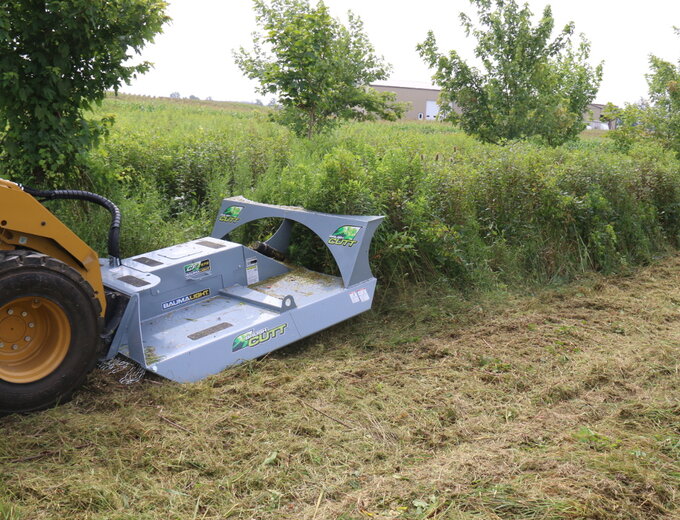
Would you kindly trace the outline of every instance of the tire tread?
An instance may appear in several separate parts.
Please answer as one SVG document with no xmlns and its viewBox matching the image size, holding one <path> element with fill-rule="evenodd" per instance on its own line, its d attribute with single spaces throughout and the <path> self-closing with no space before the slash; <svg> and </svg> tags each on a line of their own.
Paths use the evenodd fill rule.
<svg viewBox="0 0 680 520">
<path fill-rule="evenodd" d="M 86 376 L 94 367 L 97 361 L 103 354 L 104 345 L 100 338 L 104 320 L 102 316 L 101 304 L 92 287 L 80 274 L 77 270 L 57 259 L 36 251 L 25 249 L 0 251 L 0 291 L 3 276 L 11 274 L 14 270 L 20 270 L 24 267 L 46 269 L 68 280 L 77 286 L 89 302 L 96 318 L 96 326 L 98 343 L 94 346 L 96 355 L 92 356 L 82 374 L 78 375 L 76 383 L 70 388 L 48 402 L 29 407 L 22 408 L 18 410 L 8 408 L 0 400 L 0 415 L 16 412 L 30 412 L 44 409 L 69 400 L 74 392 L 84 381 Z M 4 383 L 0 379 L 0 384 Z"/>
</svg>

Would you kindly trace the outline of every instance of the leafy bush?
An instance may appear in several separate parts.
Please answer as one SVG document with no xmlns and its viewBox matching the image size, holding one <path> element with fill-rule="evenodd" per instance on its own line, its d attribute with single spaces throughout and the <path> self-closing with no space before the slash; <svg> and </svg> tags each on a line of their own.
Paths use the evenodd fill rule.
<svg viewBox="0 0 680 520">
<path fill-rule="evenodd" d="M 107 142 L 89 159 L 93 187 L 120 203 L 124 212 L 123 245 L 125 254 L 130 255 L 209 233 L 220 198 L 239 194 L 262 202 L 303 206 L 312 210 L 342 213 L 381 214 L 387 217 L 375 238 L 371 262 L 382 283 L 398 284 L 410 280 L 463 288 L 565 281 L 588 270 L 611 272 L 650 261 L 680 242 L 680 163 L 673 154 L 652 143 L 633 144 L 627 154 L 615 152 L 609 142 L 583 141 L 552 149 L 528 142 L 502 147 L 483 144 L 444 125 L 360 123 L 348 125 L 327 136 L 301 139 L 267 120 L 262 110 L 223 110 L 197 103 L 108 99 L 103 109 L 115 112 L 118 122 Z M 79 207 L 59 213 L 84 237 L 104 251 L 106 216 L 97 210 Z M 314 268 L 333 270 L 332 260 L 322 242 L 297 229 L 293 257 Z M 249 227 L 250 234 L 262 238 L 273 230 L 273 221 Z M 82 218 L 85 210 L 96 217 Z"/>
</svg>

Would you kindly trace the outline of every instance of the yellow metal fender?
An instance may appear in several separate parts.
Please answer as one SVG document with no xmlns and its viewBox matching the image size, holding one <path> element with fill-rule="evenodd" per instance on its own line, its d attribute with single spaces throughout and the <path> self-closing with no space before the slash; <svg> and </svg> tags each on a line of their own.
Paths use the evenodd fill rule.
<svg viewBox="0 0 680 520">
<path fill-rule="evenodd" d="M 81 275 L 92 287 L 97 298 L 100 302 L 103 317 L 106 309 L 106 302 L 98 256 L 96 252 L 92 249 L 37 200 L 11 181 L 0 179 L 0 250 L 10 250 L 20 247 L 30 249 L 48 255 L 65 263 L 78 271 Z"/>
</svg>

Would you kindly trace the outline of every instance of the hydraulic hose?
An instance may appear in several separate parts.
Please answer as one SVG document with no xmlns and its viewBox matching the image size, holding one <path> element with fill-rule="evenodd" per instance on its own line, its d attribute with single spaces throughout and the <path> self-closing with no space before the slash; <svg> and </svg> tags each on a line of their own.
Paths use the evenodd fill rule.
<svg viewBox="0 0 680 520">
<path fill-rule="evenodd" d="M 113 202 L 102 196 L 94 193 L 78 190 L 36 190 L 22 185 L 24 191 L 34 197 L 43 200 L 81 200 L 91 202 L 105 208 L 110 212 L 112 219 L 108 236 L 108 253 L 111 258 L 114 265 L 120 265 L 120 228 L 122 219 L 120 210 Z"/>
</svg>

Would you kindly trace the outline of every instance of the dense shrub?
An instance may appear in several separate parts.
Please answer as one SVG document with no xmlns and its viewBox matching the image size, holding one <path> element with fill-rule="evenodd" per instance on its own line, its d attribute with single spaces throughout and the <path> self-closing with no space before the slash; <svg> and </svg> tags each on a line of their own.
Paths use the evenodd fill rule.
<svg viewBox="0 0 680 520">
<path fill-rule="evenodd" d="M 585 141 L 550 150 L 532 142 L 500 147 L 481 144 L 441 124 L 369 123 L 347 125 L 333 134 L 303 141 L 270 122 L 257 110 L 228 111 L 209 106 L 119 99 L 107 101 L 103 109 L 115 112 L 118 121 L 107 143 L 91 157 L 92 186 L 117 200 L 124 211 L 123 248 L 128 255 L 209 233 L 219 201 L 223 196 L 242 195 L 263 202 L 303 206 L 309 209 L 339 213 L 380 214 L 388 216 L 373 244 L 372 265 L 383 283 L 399 283 L 407 279 L 467 287 L 562 281 L 589 270 L 609 272 L 650 261 L 680 241 L 680 164 L 675 157 L 652 144 L 634 145 L 628 154 L 616 153 L 608 143 Z M 79 233 L 103 250 L 106 217 L 95 210 L 79 207 L 60 213 Z M 315 268 L 332 269 L 330 258 L 321 242 L 298 230 L 294 257 Z M 254 235 L 267 235 L 273 222 L 249 227 Z M 94 215 L 83 225 L 83 212 Z"/>
</svg>

